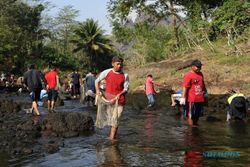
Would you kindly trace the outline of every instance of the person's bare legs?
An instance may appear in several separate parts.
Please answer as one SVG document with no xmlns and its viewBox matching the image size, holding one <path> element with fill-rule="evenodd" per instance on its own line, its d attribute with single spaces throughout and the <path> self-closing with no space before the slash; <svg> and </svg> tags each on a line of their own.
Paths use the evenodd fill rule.
<svg viewBox="0 0 250 167">
<path fill-rule="evenodd" d="M 198 126 L 198 123 L 199 117 L 197 118 L 193 118 L 192 121 L 192 126 L 194 127 Z"/>
<path fill-rule="evenodd" d="M 171 95 L 171 99 L 172 103 L 171 106 L 175 106 L 176 104 L 174 96 L 174 94 Z"/>
<path fill-rule="evenodd" d="M 51 111 L 54 112 L 55 102 L 53 99 L 51 102 Z"/>
<path fill-rule="evenodd" d="M 193 122 L 191 118 L 187 118 L 187 124 L 191 126 L 193 125 Z"/>
<path fill-rule="evenodd" d="M 48 111 L 51 112 L 51 102 L 52 101 L 48 100 Z"/>
<path fill-rule="evenodd" d="M 198 118 L 188 118 L 187 121 L 188 125 L 190 125 L 192 127 L 197 127 L 198 125 Z"/>
<path fill-rule="evenodd" d="M 39 111 L 38 110 L 38 106 L 36 101 L 33 101 L 32 104 L 33 111 L 37 114 L 35 115 L 40 115 Z"/>
<path fill-rule="evenodd" d="M 118 127 L 111 127 L 109 139 L 112 140 L 116 139 L 117 131 Z"/>
<path fill-rule="evenodd" d="M 33 109 L 33 104 L 32 102 L 32 106 L 29 112 L 29 113 L 33 113 L 34 107 Z"/>
</svg>

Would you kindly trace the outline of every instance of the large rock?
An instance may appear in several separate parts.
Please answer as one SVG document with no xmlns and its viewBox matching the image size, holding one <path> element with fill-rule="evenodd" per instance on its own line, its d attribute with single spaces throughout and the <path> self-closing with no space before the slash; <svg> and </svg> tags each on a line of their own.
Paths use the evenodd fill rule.
<svg viewBox="0 0 250 167">
<path fill-rule="evenodd" d="M 69 113 L 65 112 L 66 113 L 54 113 L 47 115 L 48 116 L 44 119 L 43 124 L 44 130 L 50 130 L 55 133 L 58 135 L 56 136 L 71 137 L 78 136 L 80 133 L 88 131 L 93 131 L 94 129 L 94 123 L 92 118 L 86 113 L 73 112 Z"/>
<path fill-rule="evenodd" d="M 12 112 L 10 113 L 14 112 L 15 113 L 20 111 L 21 109 L 21 104 L 18 102 L 16 102 L 12 99 L 3 99 L 5 100 L 1 100 L 0 103 L 0 112 Z"/>
<path fill-rule="evenodd" d="M 0 153 L 3 152 L 13 156 L 17 156 L 25 154 L 40 153 L 42 152 L 53 153 L 59 150 L 64 144 L 61 137 L 74 137 L 79 135 L 85 132 L 93 131 L 94 127 L 93 120 L 87 113 L 54 113 L 46 115 L 38 116 L 34 116 L 31 114 L 26 114 L 23 109 L 30 107 L 31 103 L 28 97 L 28 94 L 24 96 L 19 96 L 11 94 L 1 94 L 0 99 Z M 41 136 L 46 136 L 46 137 L 41 140 Z M 53 139 L 54 143 L 50 143 L 51 139 Z"/>
</svg>

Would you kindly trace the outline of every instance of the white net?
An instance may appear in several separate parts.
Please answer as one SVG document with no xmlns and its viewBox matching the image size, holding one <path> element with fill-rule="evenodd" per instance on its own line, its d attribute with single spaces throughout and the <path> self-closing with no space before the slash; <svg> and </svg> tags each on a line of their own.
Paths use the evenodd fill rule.
<svg viewBox="0 0 250 167">
<path fill-rule="evenodd" d="M 96 97 L 97 113 L 96 119 L 95 126 L 99 128 L 103 128 L 104 126 L 108 126 L 117 127 L 119 123 L 119 119 L 121 115 L 123 108 L 123 106 L 118 105 L 118 99 L 115 97 L 117 96 L 111 95 L 109 94 L 107 99 L 107 94 L 105 98 L 104 95 L 101 95 Z"/>
</svg>

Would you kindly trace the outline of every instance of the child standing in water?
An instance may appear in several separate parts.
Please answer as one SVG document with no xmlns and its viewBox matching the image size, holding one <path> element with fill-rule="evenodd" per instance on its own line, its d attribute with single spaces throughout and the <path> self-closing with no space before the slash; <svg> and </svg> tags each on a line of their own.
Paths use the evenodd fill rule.
<svg viewBox="0 0 250 167">
<path fill-rule="evenodd" d="M 145 92 L 147 96 L 148 100 L 148 106 L 146 107 L 153 107 L 155 104 L 155 96 L 156 92 L 154 88 L 154 85 L 160 86 L 160 85 L 155 83 L 153 79 L 153 77 L 150 73 L 149 75 L 147 75 L 145 87 Z"/>
<path fill-rule="evenodd" d="M 95 79 L 95 84 L 97 99 L 100 99 L 97 97 L 101 96 L 100 84 L 104 79 L 106 84 L 105 89 L 105 96 L 106 100 L 110 101 L 112 105 L 109 105 L 109 107 L 103 109 L 105 110 L 101 112 L 100 106 L 98 106 L 96 125 L 97 127 L 101 128 L 107 125 L 111 127 L 109 139 L 112 140 L 116 139 L 119 122 L 123 109 L 123 107 L 125 104 L 125 95 L 128 91 L 129 81 L 128 74 L 124 73 L 123 70 L 123 59 L 118 57 L 113 57 L 112 60 L 112 66 L 113 68 L 102 71 L 96 80 Z M 116 104 L 112 104 L 112 101 L 117 101 L 117 106 Z M 102 114 L 107 113 L 106 117 Z M 101 114 L 104 118 L 99 117 Z"/>
<path fill-rule="evenodd" d="M 179 104 L 180 100 L 180 99 L 182 96 L 182 90 L 178 88 L 176 89 L 174 88 L 173 90 L 176 92 L 173 94 L 171 94 L 171 102 L 172 102 L 171 106 L 176 106 L 176 104 Z"/>
</svg>

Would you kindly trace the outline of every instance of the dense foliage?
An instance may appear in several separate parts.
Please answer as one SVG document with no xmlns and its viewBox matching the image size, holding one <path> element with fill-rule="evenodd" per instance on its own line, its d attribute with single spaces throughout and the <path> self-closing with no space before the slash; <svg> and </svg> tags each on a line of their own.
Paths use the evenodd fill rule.
<svg viewBox="0 0 250 167">
<path fill-rule="evenodd" d="M 156 62 L 167 58 L 176 53 L 186 51 L 195 47 L 202 49 L 206 47 L 213 51 L 217 51 L 213 43 L 220 39 L 225 39 L 225 45 L 228 45 L 230 53 L 244 54 L 244 51 L 238 47 L 237 42 L 248 39 L 244 35 L 249 30 L 250 20 L 250 3 L 246 0 L 135 0 L 110 0 L 108 6 L 109 18 L 113 28 L 112 35 L 106 36 L 104 30 L 91 18 L 84 21 L 76 21 L 79 11 L 75 10 L 72 6 L 66 6 L 60 10 L 55 17 L 49 16 L 47 12 L 50 8 L 50 3 L 40 0 L 0 0 L 0 71 L 19 73 L 23 73 L 26 69 L 27 64 L 34 63 L 40 69 L 53 64 L 61 70 L 72 70 L 78 68 L 80 71 L 85 72 L 92 70 L 100 71 L 110 66 L 111 57 L 118 54 L 123 56 L 127 61 L 129 65 L 141 65 L 150 62 Z"/>
<path fill-rule="evenodd" d="M 98 25 L 98 23 L 92 20 L 87 20 L 86 22 L 80 23 L 75 19 L 78 15 L 78 11 L 71 6 L 66 6 L 58 12 L 57 16 L 53 17 L 50 16 L 46 13 L 48 8 L 50 8 L 50 4 L 46 2 L 38 0 L 33 1 L 13 0 L 0 0 L 1 9 L 0 10 L 1 17 L 0 18 L 0 71 L 10 72 L 17 74 L 21 74 L 26 70 L 27 64 L 34 63 L 38 69 L 46 68 L 52 64 L 61 70 L 69 70 L 78 69 L 83 72 L 86 72 L 90 70 L 97 70 L 97 71 L 110 66 L 110 59 L 116 52 L 111 49 L 111 42 L 108 37 L 104 35 L 104 31 Z M 86 36 L 81 36 L 80 31 L 86 31 Z M 76 52 L 81 50 L 83 52 Z"/>
<path fill-rule="evenodd" d="M 30 6 L 25 3 L 19 1 L 11 0 L 0 0 L 0 6 L 1 4 L 0 13 L 1 17 L 0 18 L 0 64 L 4 65 L 5 68 L 14 70 L 18 71 L 17 68 L 22 68 L 24 63 L 26 60 L 35 59 L 39 59 L 41 55 L 39 53 L 43 38 L 46 34 L 44 30 L 40 28 L 41 13 L 44 9 L 44 6 L 40 4 L 35 6 Z"/>
<path fill-rule="evenodd" d="M 131 61 L 131 63 L 139 65 L 147 62 L 158 61 L 178 52 L 195 47 L 202 49 L 202 47 L 207 46 L 212 52 L 216 49 L 213 44 L 214 41 L 220 38 L 226 38 L 228 45 L 232 48 L 234 52 L 242 54 L 238 49 L 236 42 L 237 38 L 242 38 L 241 35 L 244 31 L 249 30 L 250 20 L 250 3 L 246 0 L 152 0 L 110 0 L 108 7 L 110 15 L 110 19 L 113 26 L 113 33 L 121 48 L 127 47 L 123 50 L 124 56 L 130 60 L 141 60 L 139 61 Z M 165 29 L 160 32 L 159 33 L 159 29 Z M 142 27 L 150 27 L 148 28 L 140 28 Z"/>
<path fill-rule="evenodd" d="M 75 28 L 74 33 L 75 33 L 74 38 L 71 42 L 75 44 L 75 48 L 72 52 L 77 52 L 81 51 L 87 56 L 88 60 L 88 68 L 92 70 L 98 70 L 96 71 L 102 70 L 110 66 L 110 54 L 112 50 L 111 42 L 108 37 L 104 36 L 104 31 L 99 27 L 97 22 L 96 22 L 92 19 L 87 19 L 84 23 L 79 23 L 77 27 Z"/>
</svg>

